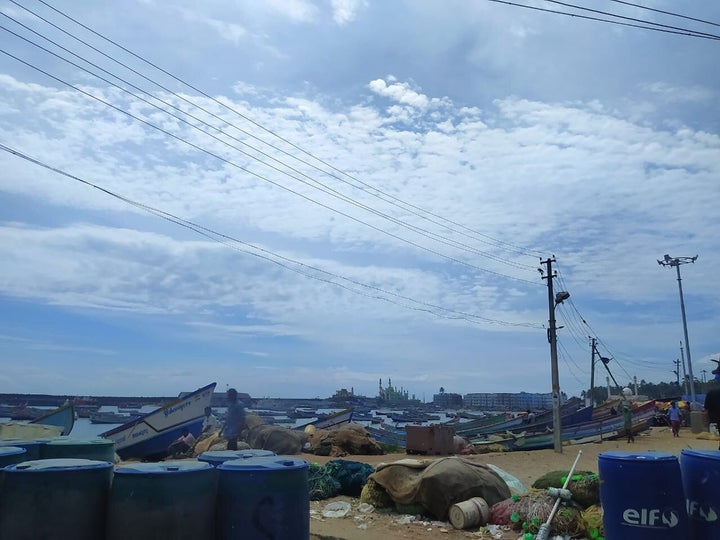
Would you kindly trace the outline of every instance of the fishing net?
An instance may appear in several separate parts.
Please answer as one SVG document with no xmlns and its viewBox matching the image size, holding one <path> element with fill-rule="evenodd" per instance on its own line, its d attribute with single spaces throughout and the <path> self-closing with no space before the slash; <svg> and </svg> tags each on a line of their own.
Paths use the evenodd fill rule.
<svg viewBox="0 0 720 540">
<path fill-rule="evenodd" d="M 592 505 L 583 511 L 582 515 L 587 537 L 592 540 L 601 540 L 604 536 L 604 530 L 602 520 L 602 508 L 598 505 Z"/>
<path fill-rule="evenodd" d="M 586 508 L 594 504 L 599 504 L 599 479 L 597 474 L 589 471 L 580 471 L 573 474 L 568 483 L 567 488 L 572 494 L 573 501 L 577 502 L 581 507 Z M 540 477 L 533 483 L 532 487 L 538 489 L 545 489 L 549 487 L 562 487 L 567 477 L 567 472 L 563 471 L 552 471 Z"/>
<path fill-rule="evenodd" d="M 395 504 L 393 500 L 383 487 L 378 484 L 374 479 L 368 478 L 367 483 L 362 487 L 360 498 L 361 502 L 370 504 L 377 508 L 392 508 Z"/>
<path fill-rule="evenodd" d="M 340 483 L 333 478 L 332 473 L 322 466 L 316 463 L 310 463 L 308 466 L 308 482 L 309 496 L 310 500 L 321 500 L 330 498 L 336 496 L 340 490 Z"/>
<path fill-rule="evenodd" d="M 339 494 L 351 496 L 358 496 L 366 483 L 368 478 L 375 470 L 371 465 L 364 463 L 340 459 L 329 461 L 325 466 L 326 471 L 338 482 L 340 487 Z"/>
<path fill-rule="evenodd" d="M 526 533 L 537 534 L 542 524 L 546 522 L 551 512 L 556 500 L 545 491 L 537 490 L 532 490 L 525 496 L 515 495 L 511 498 L 492 505 L 490 519 L 491 523 L 499 525 L 507 525 L 517 531 L 522 531 Z M 566 535 L 572 538 L 583 536 L 585 530 L 585 526 L 580 509 L 575 504 L 562 502 L 550 523 L 550 534 L 555 535 Z"/>
</svg>

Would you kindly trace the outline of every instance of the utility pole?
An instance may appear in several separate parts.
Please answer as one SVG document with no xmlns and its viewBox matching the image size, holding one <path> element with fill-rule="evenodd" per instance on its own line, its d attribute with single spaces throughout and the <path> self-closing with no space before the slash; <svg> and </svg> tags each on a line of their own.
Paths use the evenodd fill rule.
<svg viewBox="0 0 720 540">
<path fill-rule="evenodd" d="M 561 396 L 560 391 L 558 365 L 555 307 L 571 296 L 568 292 L 562 291 L 554 295 L 553 286 L 553 278 L 557 276 L 552 271 L 552 264 L 556 259 L 553 257 L 543 261 L 541 259 L 541 264 L 546 264 L 546 269 L 545 273 L 541 268 L 542 279 L 547 279 L 548 293 L 549 320 L 548 339 L 551 351 L 551 383 L 553 406 L 553 433 L 554 451 L 557 453 L 562 453 L 561 420 L 560 411 L 560 402 Z"/>
<path fill-rule="evenodd" d="M 675 364 L 675 368 L 673 371 L 674 374 L 676 374 L 676 383 L 679 388 L 680 384 L 680 374 L 679 367 L 680 361 L 681 360 L 677 359 L 673 362 Z"/>
<path fill-rule="evenodd" d="M 683 380 L 683 384 L 685 391 L 686 396 L 689 392 L 688 391 L 688 377 L 686 371 L 684 352 L 682 340 L 680 343 L 680 348 L 682 364 Z"/>
<path fill-rule="evenodd" d="M 685 308 L 683 296 L 682 283 L 680 271 L 680 265 L 689 263 L 693 263 L 697 260 L 698 256 L 690 257 L 677 257 L 673 258 L 666 254 L 662 260 L 658 260 L 658 264 L 662 266 L 676 267 L 678 285 L 679 289 L 683 325 L 685 341 L 685 347 L 687 354 L 688 371 L 690 380 L 689 382 L 691 398 L 691 402 L 693 406 L 696 401 L 696 397 L 694 383 L 694 377 L 692 369 L 691 357 L 688 333 L 687 328 Z"/>
<path fill-rule="evenodd" d="M 595 350 L 596 338 L 592 337 L 591 340 L 591 368 L 590 391 L 590 405 L 594 405 L 594 377 L 595 355 Z"/>
</svg>

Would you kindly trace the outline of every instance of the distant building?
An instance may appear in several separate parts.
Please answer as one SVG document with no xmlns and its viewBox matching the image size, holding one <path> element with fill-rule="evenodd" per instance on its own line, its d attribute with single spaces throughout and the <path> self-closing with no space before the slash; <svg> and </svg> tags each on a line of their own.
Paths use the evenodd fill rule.
<svg viewBox="0 0 720 540">
<path fill-rule="evenodd" d="M 456 408 L 461 408 L 463 405 L 463 399 L 462 395 L 455 393 L 446 393 L 442 386 L 439 393 L 433 395 L 433 404 L 443 408 L 453 409 Z"/>
<path fill-rule="evenodd" d="M 408 391 L 402 388 L 397 388 L 392 385 L 390 377 L 387 386 L 383 388 L 382 379 L 379 380 L 379 391 L 377 400 L 379 404 L 418 404 L 421 402 L 413 395 L 411 398 Z"/>
<path fill-rule="evenodd" d="M 531 393 L 522 392 L 518 393 L 469 393 L 464 396 L 464 403 L 466 407 L 471 407 L 488 411 L 522 411 L 530 409 L 538 410 L 550 410 L 553 406 L 551 393 Z M 566 397 L 563 393 L 561 396 L 561 403 L 566 402 Z"/>
</svg>

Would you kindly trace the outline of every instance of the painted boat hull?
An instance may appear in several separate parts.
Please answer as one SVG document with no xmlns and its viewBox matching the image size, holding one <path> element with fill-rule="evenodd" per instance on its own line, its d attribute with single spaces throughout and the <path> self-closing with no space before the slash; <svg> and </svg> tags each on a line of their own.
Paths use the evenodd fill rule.
<svg viewBox="0 0 720 540">
<path fill-rule="evenodd" d="M 213 393 L 216 383 L 212 383 L 174 401 L 156 410 L 103 433 L 99 436 L 111 439 L 115 442 L 116 453 L 124 460 L 133 458 L 140 459 L 158 456 L 165 452 L 170 444 L 180 436 L 183 428 L 187 428 L 196 438 L 200 434 L 205 408 L 211 405 Z"/>
<path fill-rule="evenodd" d="M 66 404 L 58 408 L 30 421 L 31 424 L 38 424 L 54 426 L 61 428 L 61 435 L 69 435 L 74 426 L 75 416 L 74 406 L 71 404 Z"/>
<path fill-rule="evenodd" d="M 324 418 L 297 427 L 297 429 L 304 429 L 308 426 L 311 425 L 318 429 L 332 429 L 336 427 L 350 423 L 352 421 L 353 409 L 349 408 L 332 414 Z"/>
</svg>

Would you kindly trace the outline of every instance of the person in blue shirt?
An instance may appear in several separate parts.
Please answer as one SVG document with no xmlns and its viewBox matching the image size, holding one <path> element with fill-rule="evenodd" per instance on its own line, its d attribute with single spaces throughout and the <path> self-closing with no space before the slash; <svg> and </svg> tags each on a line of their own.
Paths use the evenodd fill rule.
<svg viewBox="0 0 720 540">
<path fill-rule="evenodd" d="M 238 401 L 238 395 L 236 389 L 232 388 L 227 391 L 228 405 L 225 423 L 220 434 L 227 440 L 227 450 L 238 450 L 237 442 L 240 435 L 245 426 L 245 411 L 243 406 Z"/>
<path fill-rule="evenodd" d="M 671 425 L 673 437 L 679 437 L 679 433 L 681 422 L 681 412 L 678 406 L 676 401 L 673 401 L 668 411 L 668 415 Z"/>
</svg>

